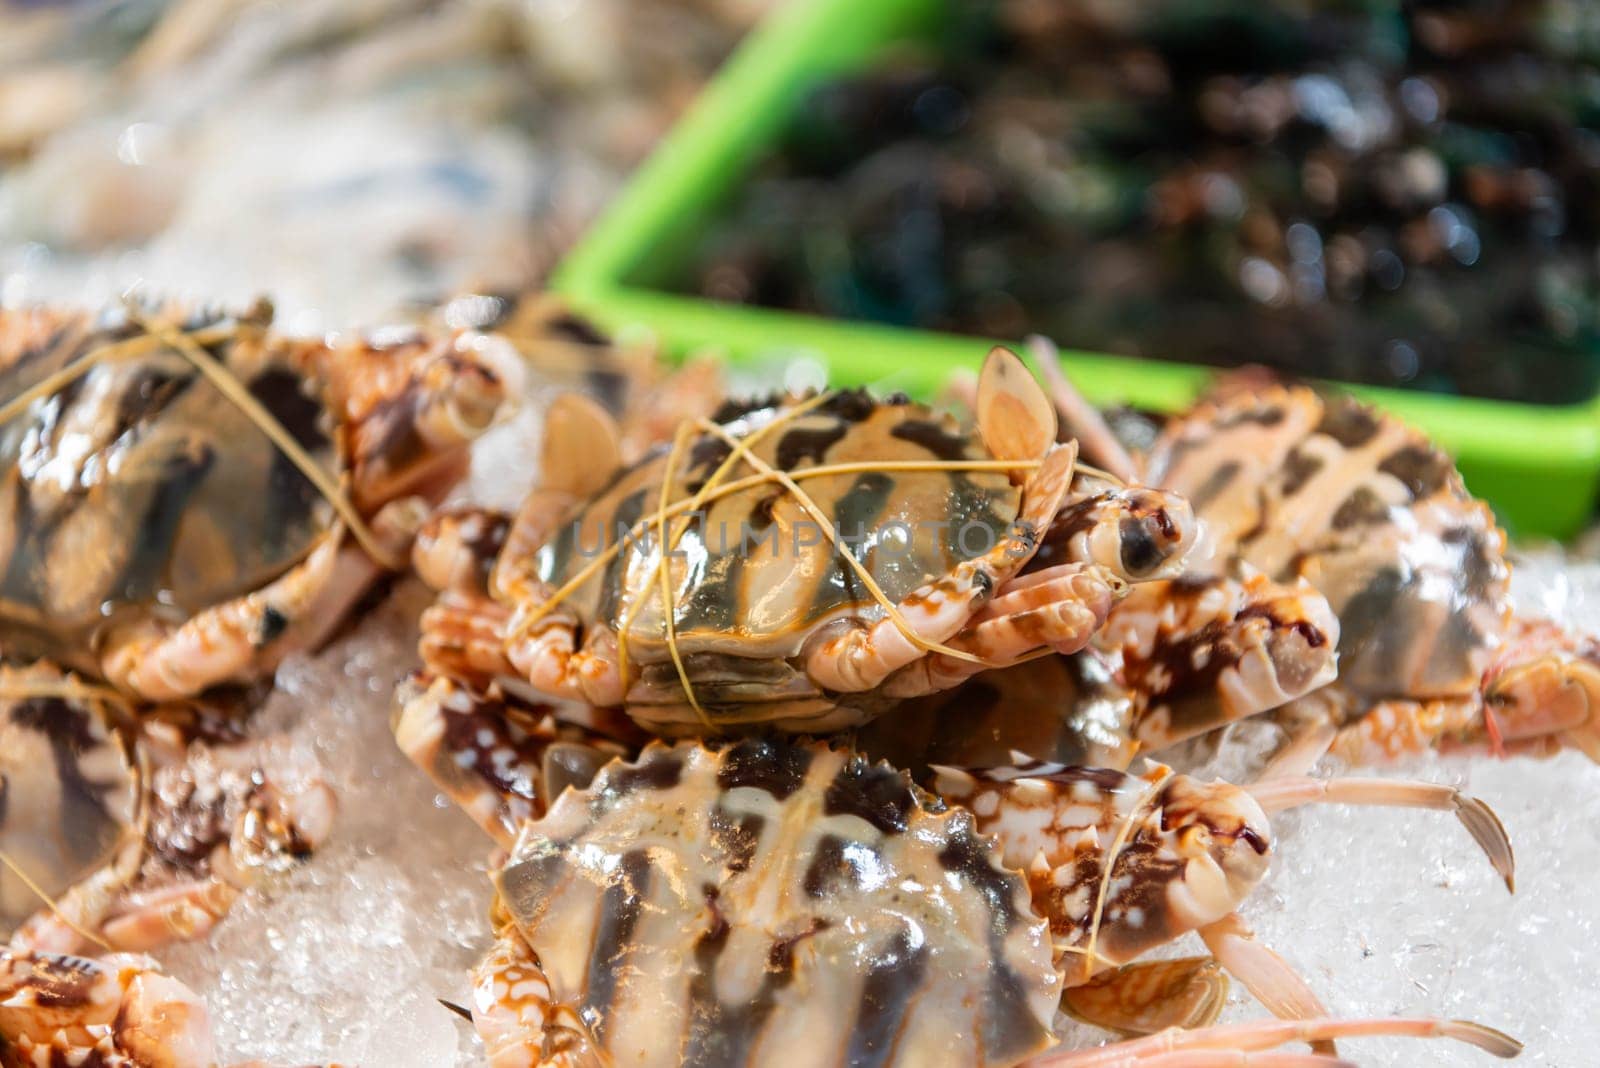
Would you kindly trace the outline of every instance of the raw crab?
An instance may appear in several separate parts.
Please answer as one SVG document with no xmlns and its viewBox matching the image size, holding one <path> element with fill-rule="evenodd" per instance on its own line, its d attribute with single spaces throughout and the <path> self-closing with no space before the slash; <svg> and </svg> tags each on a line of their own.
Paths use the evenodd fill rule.
<svg viewBox="0 0 1600 1068">
<path fill-rule="evenodd" d="M 1468 494 L 1450 458 L 1418 432 L 1346 396 L 1323 396 L 1305 387 L 1260 386 L 1240 379 L 1169 422 L 1145 457 L 1132 460 L 1059 376 L 1053 384 L 1088 455 L 1116 471 L 1189 496 L 1207 531 L 1189 566 L 1228 581 L 1267 581 L 1314 586 L 1338 618 L 1338 678 L 1289 703 L 1282 716 L 1297 737 L 1277 767 L 1304 768 L 1331 744 L 1352 761 L 1389 757 L 1435 745 L 1546 752 L 1565 743 L 1600 761 L 1600 644 L 1547 623 L 1512 616 L 1504 537 L 1487 505 Z M 1177 716 L 1152 724 L 1170 735 L 1197 733 L 1230 717 L 1199 720 L 1180 732 Z M 1160 598 L 1159 589 L 1140 589 L 1118 610 L 1137 613 Z"/>
<path fill-rule="evenodd" d="M 93 942 L 124 950 L 149 950 L 172 940 L 202 937 L 219 920 L 242 889 L 307 855 L 327 837 L 333 814 L 334 796 L 307 761 L 269 742 L 247 743 L 230 734 L 237 720 L 227 708 L 166 706 L 135 716 L 114 692 L 89 685 L 42 662 L 23 669 L 0 668 L 0 863 L 0 930 L 14 948 L 64 953 L 78 951 Z"/>
<path fill-rule="evenodd" d="M 288 653 L 322 641 L 380 573 L 400 566 L 424 514 L 465 471 L 470 441 L 492 421 L 508 389 L 493 348 L 476 335 L 430 337 L 418 334 L 382 342 L 290 341 L 267 332 L 271 311 L 263 306 L 238 319 L 203 312 L 179 321 L 133 308 L 96 316 L 39 310 L 0 311 L 0 504 L 0 645 L 9 661 L 46 657 L 101 677 L 137 700 L 160 701 L 192 696 L 211 686 L 263 677 Z"/>
<path fill-rule="evenodd" d="M 1491 812 L 1447 787 L 1388 781 L 1284 780 L 1249 791 L 1223 783 L 1205 784 L 1157 766 L 1143 775 L 1043 765 L 980 772 L 936 769 L 937 796 L 921 792 L 901 772 L 823 743 L 749 739 L 710 748 L 701 743 L 651 744 L 634 763 L 613 761 L 581 789 L 575 780 L 520 835 L 497 875 L 496 944 L 478 968 L 472 1016 L 496 1068 L 637 1064 L 1014 1064 L 1048 1047 L 1056 1000 L 1092 1022 L 1134 1034 L 1212 1022 L 1221 1008 L 1227 979 L 1211 960 L 1136 962 L 1145 951 L 1197 930 L 1218 958 L 1277 1014 L 1308 1019 L 1325 1015 L 1314 994 L 1270 951 L 1254 942 L 1233 910 L 1265 871 L 1271 842 L 1265 811 L 1318 800 L 1455 809 L 1510 881 L 1510 848 Z M 1497 1032 L 1463 1026 L 1457 1035 L 1509 1056 L 1519 1047 Z M 1048 1063 L 1074 1064 L 1075 1054 L 1050 1054 Z"/>
<path fill-rule="evenodd" d="M 1049 649 L 1072 651 L 1085 644 L 1129 585 L 1175 572 L 1195 530 L 1185 502 L 1165 494 L 1113 492 L 1095 478 L 1074 478 L 1075 447 L 1054 445 L 1055 417 L 1038 386 L 1013 355 L 997 349 L 984 364 L 976 432 L 902 398 L 877 401 L 860 392 L 830 393 L 807 401 L 726 407 L 715 419 L 682 424 L 671 448 L 622 464 L 613 426 L 595 407 L 570 396 L 557 401 L 547 419 L 542 485 L 509 523 L 488 515 L 458 515 L 419 548 L 419 570 L 452 593 L 424 621 L 423 656 L 433 671 L 486 685 L 493 679 L 522 678 L 543 694 L 625 711 L 656 734 L 704 734 L 766 728 L 817 732 L 864 721 L 896 699 L 952 687 L 975 673 Z M 1063 507 L 1094 517 L 1080 536 L 1065 541 L 1059 563 L 1019 576 L 1043 533 Z M 501 546 L 492 570 L 470 559 L 490 534 Z"/>
<path fill-rule="evenodd" d="M 563 793 L 542 820 L 528 825 L 496 879 L 504 921 L 499 941 L 479 971 L 473 1015 L 496 1068 L 517 1064 L 901 1064 L 1010 1064 L 1046 1047 L 1060 986 L 1044 925 L 1031 910 L 1021 878 L 1000 868 L 966 812 L 930 809 L 900 774 L 827 747 L 749 740 L 717 752 L 693 743 L 650 747 L 635 764 L 611 764 L 587 790 Z"/>
<path fill-rule="evenodd" d="M 1093 737 L 1078 737 L 1069 716 L 1076 702 L 1071 688 L 1057 699 L 1042 684 L 1045 670 L 1030 663 L 994 672 L 972 684 L 980 699 L 986 683 L 1019 695 L 1032 712 L 1008 703 L 1005 715 L 1012 724 L 1033 715 L 1065 732 L 1058 744 L 1090 746 L 1087 763 L 1124 767 L 1135 751 L 1156 752 L 1216 727 L 1282 706 L 1327 684 L 1336 677 L 1339 621 L 1325 599 L 1308 581 L 1276 582 L 1259 573 L 1207 574 L 1186 556 L 1181 574 L 1169 578 L 1172 568 L 1134 586 L 1111 608 L 1106 622 L 1090 643 L 1122 691 L 1118 699 L 1126 714 L 1109 724 L 1103 700 L 1086 707 L 1095 720 L 1084 725 Z M 1023 576 L 1084 552 L 1114 527 L 1104 522 L 1108 506 L 1118 505 L 1136 515 L 1142 502 L 1160 502 L 1164 494 L 1138 483 L 1139 473 L 1099 417 L 1063 380 L 1051 346 L 1036 338 L 1032 343 L 1063 416 L 1063 432 L 1081 436 L 1079 446 L 1109 460 L 1113 471 L 1097 493 L 1083 495 L 1057 515 Z M 977 393 L 969 381 L 953 380 L 951 398 L 975 408 Z"/>
<path fill-rule="evenodd" d="M 155 962 L 141 956 L 120 954 L 94 959 L 56 954 L 0 950 L 0 1063 L 9 1068 L 45 1068 L 71 1065 L 98 1068 L 215 1068 L 217 1059 L 206 1009 L 197 996 L 184 985 L 160 973 Z"/>
</svg>

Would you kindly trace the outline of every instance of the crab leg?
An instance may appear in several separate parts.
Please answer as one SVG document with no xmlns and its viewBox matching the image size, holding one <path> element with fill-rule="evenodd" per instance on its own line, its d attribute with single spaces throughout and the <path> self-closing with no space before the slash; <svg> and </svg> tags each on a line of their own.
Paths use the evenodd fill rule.
<svg viewBox="0 0 1600 1068">
<path fill-rule="evenodd" d="M 1322 803 L 1421 808 L 1454 812 L 1489 859 L 1509 890 L 1513 890 L 1515 865 L 1512 847 L 1503 825 L 1487 804 L 1450 786 L 1422 782 L 1373 778 L 1346 778 L 1320 779 L 1306 777 L 1267 779 L 1246 788 L 1268 814 L 1305 804 Z"/>
<path fill-rule="evenodd" d="M 592 1046 L 587 1026 L 572 1012 L 554 1004 L 550 986 L 537 957 L 513 928 L 502 933 L 481 963 L 474 970 L 473 1023 L 486 1048 L 490 1068 L 600 1068 L 603 1062 Z"/>
<path fill-rule="evenodd" d="M 488 597 L 449 589 L 422 613 L 420 620 L 419 654 L 430 671 L 487 686 L 496 679 L 516 677 L 519 673 L 515 665 L 507 658 L 504 640 L 505 626 L 510 616 L 509 609 Z"/>
<path fill-rule="evenodd" d="M 1304 1020 L 1327 1016 L 1327 1009 L 1301 976 L 1276 952 L 1256 940 L 1253 933 L 1236 912 L 1199 929 L 1198 933 L 1217 961 L 1275 1016 L 1281 1019 Z M 1316 1046 L 1318 1052 L 1334 1053 L 1332 1043 Z"/>
<path fill-rule="evenodd" d="M 206 937 L 231 908 L 241 892 L 235 886 L 220 880 L 200 880 L 149 893 L 132 895 L 117 905 L 123 913 L 106 920 L 100 930 L 107 942 L 119 951 L 148 952 L 176 941 L 189 941 Z"/>
<path fill-rule="evenodd" d="M 547 412 L 540 463 L 542 484 L 522 505 L 505 536 L 505 545 L 489 582 L 498 600 L 519 605 L 506 625 L 506 657 L 523 677 L 540 691 L 608 707 L 623 704 L 623 684 L 616 660 L 587 647 L 580 652 L 577 618 L 563 605 L 548 604 L 555 592 L 526 571 L 529 562 L 561 522 L 570 519 L 573 505 L 598 489 L 619 465 L 621 456 L 616 424 L 602 408 L 578 394 L 562 394 Z M 585 645 L 615 640 L 598 630 L 587 636 Z"/>
<path fill-rule="evenodd" d="M 1130 1035 L 1152 1034 L 1173 1027 L 1188 1029 L 1214 1024 L 1225 1004 L 1229 985 L 1227 974 L 1216 960 L 1210 957 L 1135 962 L 1096 976 L 1087 982 L 1068 987 L 1063 993 L 1062 1009 L 1081 1021 Z"/>
<path fill-rule="evenodd" d="M 893 697 L 914 696 L 948 690 L 983 671 L 1009 666 L 1042 649 L 1071 654 L 1083 648 L 1107 618 L 1124 585 L 1095 565 L 1065 564 L 1029 576 L 1020 589 L 1009 583 L 1002 594 L 989 603 L 964 630 L 947 642 L 948 647 L 974 655 L 982 662 L 959 660 L 944 654 L 931 654 L 907 665 L 886 684 L 886 692 Z"/>
<path fill-rule="evenodd" d="M 1516 752 L 1546 754 L 1566 744 L 1600 762 L 1600 648 L 1592 639 L 1577 637 L 1546 621 L 1513 620 L 1509 642 L 1497 654 L 1477 691 L 1466 696 L 1423 700 L 1390 700 L 1377 702 L 1364 715 L 1341 730 L 1332 747 L 1341 757 L 1354 761 L 1389 759 L 1429 749 L 1487 749 L 1499 755 Z"/>
<path fill-rule="evenodd" d="M 1219 1026 L 1192 1031 L 1170 1030 L 1152 1036 L 1088 1050 L 1047 1053 L 1026 1063 L 1028 1068 L 1147 1068 L 1154 1063 L 1166 1068 L 1191 1068 L 1230 1063 L 1213 1059 L 1180 1059 L 1179 1055 L 1198 1055 L 1206 1053 L 1252 1053 L 1294 1041 L 1313 1042 L 1345 1038 L 1389 1036 L 1421 1038 L 1447 1038 L 1469 1044 L 1505 1060 L 1519 1056 L 1523 1044 L 1506 1034 L 1472 1021 L 1425 1018 L 1384 1018 L 1345 1020 L 1325 1018 L 1294 1021 L 1265 1021 Z M 1338 1064 L 1324 1059 L 1303 1060 L 1278 1064 Z"/>
</svg>

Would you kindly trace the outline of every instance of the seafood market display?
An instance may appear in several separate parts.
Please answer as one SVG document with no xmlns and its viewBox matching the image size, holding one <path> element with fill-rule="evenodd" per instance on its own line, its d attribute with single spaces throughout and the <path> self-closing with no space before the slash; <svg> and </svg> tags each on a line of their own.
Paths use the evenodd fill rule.
<svg viewBox="0 0 1600 1068">
<path fill-rule="evenodd" d="M 950 0 L 924 54 L 895 53 L 810 94 L 772 152 L 702 236 L 672 286 L 716 299 L 1005 339 L 1041 332 L 1074 349 L 1216 364 L 1266 363 L 1291 374 L 1563 405 L 1596 393 L 1597 229 L 1594 88 L 1598 67 L 1588 7 L 1554 0 L 1340 4 L 1217 1 L 1200 4 L 1077 0 Z"/>
<path fill-rule="evenodd" d="M 669 359 L 638 331 L 615 336 L 540 286 L 555 257 L 771 0 L 0 3 L 0 1066 L 4 1068 L 1338 1068 L 1357 1063 L 1488 1064 L 1521 1055 L 1567 1068 L 1593 1050 L 1593 835 L 1600 817 L 1600 577 L 1578 594 L 1564 563 L 1543 563 L 1542 602 L 1490 510 L 1425 435 L 1351 398 L 1256 370 L 1220 374 L 1189 408 L 1164 414 L 1096 411 L 1037 332 L 1023 354 L 978 342 L 938 402 L 797 373 L 742 393 L 713 354 Z M 936 58 L 901 56 L 875 73 L 816 89 L 778 159 L 702 237 L 694 276 L 681 283 L 719 298 L 1018 339 L 1044 329 L 1078 346 L 1537 401 L 1570 400 L 1596 383 L 1592 34 L 1553 1 L 1345 6 L 953 2 Z"/>
<path fill-rule="evenodd" d="M 277 885 L 335 832 L 336 795 L 316 758 L 255 723 L 279 665 L 318 647 L 370 606 L 374 581 L 410 569 L 435 593 L 419 620 L 419 669 L 398 687 L 391 724 L 397 747 L 483 831 L 494 901 L 463 1012 L 492 1065 L 1201 1064 L 1299 1039 L 1326 1062 L 1341 1035 L 1443 1036 L 1511 1057 L 1521 1045 L 1483 1024 L 1431 1019 L 1337 1019 L 1308 977 L 1253 932 L 1245 911 L 1279 850 L 1272 815 L 1311 804 L 1450 813 L 1509 890 L 1517 875 L 1511 840 L 1489 804 L 1446 783 L 1308 773 L 1330 745 L 1346 765 L 1436 745 L 1524 754 L 1593 749 L 1588 707 L 1600 669 L 1587 638 L 1509 612 L 1503 535 L 1430 443 L 1378 413 L 1305 390 L 1228 382 L 1134 455 L 1076 395 L 1048 345 L 1035 345 L 1043 383 L 1014 352 L 987 354 L 964 412 L 854 389 L 729 401 L 713 362 L 666 369 L 646 346 L 620 345 L 548 296 L 475 293 L 371 339 L 287 339 L 262 305 L 235 316 L 132 304 L 98 315 L 4 311 L 7 567 L 0 609 L 0 896 L 12 992 L 0 1012 L 2 1063 L 214 1064 L 219 1057 L 199 999 L 140 953 L 211 935 L 244 892 Z M 539 478 L 514 512 L 448 501 L 476 440 L 514 407 L 541 403 Z M 1193 738 L 1257 716 L 1279 723 L 1287 744 L 1253 779 L 1203 779 L 1162 764 Z M 1233 980 L 1282 1023 L 1217 1028 Z M 1061 1049 L 1064 1019 L 1102 1029 L 1111 1045 Z M 1169 956 L 1189 936 L 1205 955 Z"/>
<path fill-rule="evenodd" d="M 1257 782 L 1208 782 L 1153 764 L 1127 771 L 1136 755 L 1337 687 L 1345 596 L 1314 581 L 1325 572 L 1272 576 L 1233 563 L 1226 526 L 1195 523 L 1189 497 L 1143 486 L 1135 464 L 1100 422 L 1070 433 L 1075 405 L 1057 367 L 1044 361 L 1067 413 L 1067 429 L 1021 360 L 991 352 L 976 383 L 972 421 L 859 390 L 723 405 L 711 415 L 687 415 L 667 439 L 624 463 L 623 441 L 639 437 L 602 407 L 566 392 L 545 418 L 541 482 L 516 515 L 461 508 L 438 514 L 417 541 L 417 571 L 440 592 L 423 616 L 422 670 L 400 688 L 393 719 L 397 742 L 500 849 L 493 870 L 495 942 L 476 972 L 469 1013 L 496 1068 L 515 1065 L 1077 1063 L 1078 1053 L 1052 1051 L 1057 1010 L 1120 1035 L 1212 1026 L 1226 1001 L 1230 978 L 1289 1021 L 1330 1016 L 1313 985 L 1254 935 L 1239 909 L 1266 872 L 1275 850 L 1269 815 L 1311 803 L 1433 809 L 1454 814 L 1509 889 L 1515 885 L 1511 841 L 1490 806 L 1445 784 L 1309 776 L 1301 734 Z M 992 535 L 985 550 L 951 556 L 945 540 L 899 553 L 881 536 L 978 515 Z M 737 550 L 716 545 L 717 525 L 754 516 L 787 535 L 811 518 L 833 533 Z M 1449 1032 L 1505 1057 L 1521 1047 L 1496 1031 L 1468 1025 Z M 1146 957 L 1193 932 L 1210 953 L 1200 958 Z M 1438 470 L 1437 486 L 1452 486 L 1465 524 L 1486 513 Z M 1226 472 L 1269 488 L 1277 470 Z M 1410 591 L 1416 613 L 1430 607 L 1420 579 Z M 843 537 L 842 515 L 874 534 Z M 1491 519 L 1479 551 L 1499 553 Z M 1237 420 L 1265 434 L 1279 419 Z M 1332 1051 L 1319 1031 L 1307 1035 L 1318 1054 Z M 1112 469 L 1079 460 L 1092 447 Z"/>
</svg>

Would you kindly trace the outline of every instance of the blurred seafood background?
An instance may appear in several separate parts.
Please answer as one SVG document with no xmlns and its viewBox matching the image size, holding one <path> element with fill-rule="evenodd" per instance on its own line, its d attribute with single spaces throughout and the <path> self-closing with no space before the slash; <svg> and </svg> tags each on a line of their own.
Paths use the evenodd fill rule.
<svg viewBox="0 0 1600 1068">
<path fill-rule="evenodd" d="M 1594 394 L 1599 374 L 1600 7 L 1563 0 L 1514 0 L 1486 4 L 1205 0 L 958 0 L 933 45 L 816 90 L 796 123 L 701 248 L 679 286 L 715 298 L 901 325 L 1014 339 L 1036 330 L 1079 349 L 1231 365 L 1255 360 L 1289 373 L 1540 403 L 1564 403 Z"/>
<path fill-rule="evenodd" d="M 710 72 L 773 0 L 300 0 L 93 0 L 60 3 L 0 2 L 0 301 L 97 303 L 139 283 L 170 297 L 238 301 L 270 293 L 289 329 L 305 332 L 384 321 L 412 302 L 430 301 L 467 285 L 518 287 L 536 282 L 676 117 Z"/>
</svg>

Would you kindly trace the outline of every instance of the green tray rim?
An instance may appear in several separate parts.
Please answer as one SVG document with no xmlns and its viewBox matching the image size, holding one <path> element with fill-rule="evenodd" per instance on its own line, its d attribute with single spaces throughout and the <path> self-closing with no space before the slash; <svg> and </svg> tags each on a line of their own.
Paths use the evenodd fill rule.
<svg viewBox="0 0 1600 1068">
<path fill-rule="evenodd" d="M 651 331 L 673 354 L 712 349 L 735 361 L 783 352 L 820 359 L 834 380 L 883 385 L 929 395 L 955 369 L 973 369 L 989 346 L 1017 342 L 926 332 L 678 296 L 627 283 L 642 268 L 660 268 L 664 250 L 714 210 L 793 115 L 803 87 L 868 61 L 885 47 L 935 23 L 945 0 L 790 0 L 752 33 L 593 226 L 557 267 L 551 285 L 579 309 L 614 329 Z M 1515 534 L 1565 537 L 1575 533 L 1591 513 L 1600 485 L 1600 396 L 1572 405 L 1546 406 L 1432 394 L 1336 382 L 1327 384 L 1382 406 L 1428 433 L 1454 454 L 1473 489 L 1488 498 Z M 1063 354 L 1075 381 L 1096 404 L 1125 403 L 1160 411 L 1182 408 L 1216 372 L 1211 367 L 1068 350 Z"/>
</svg>

